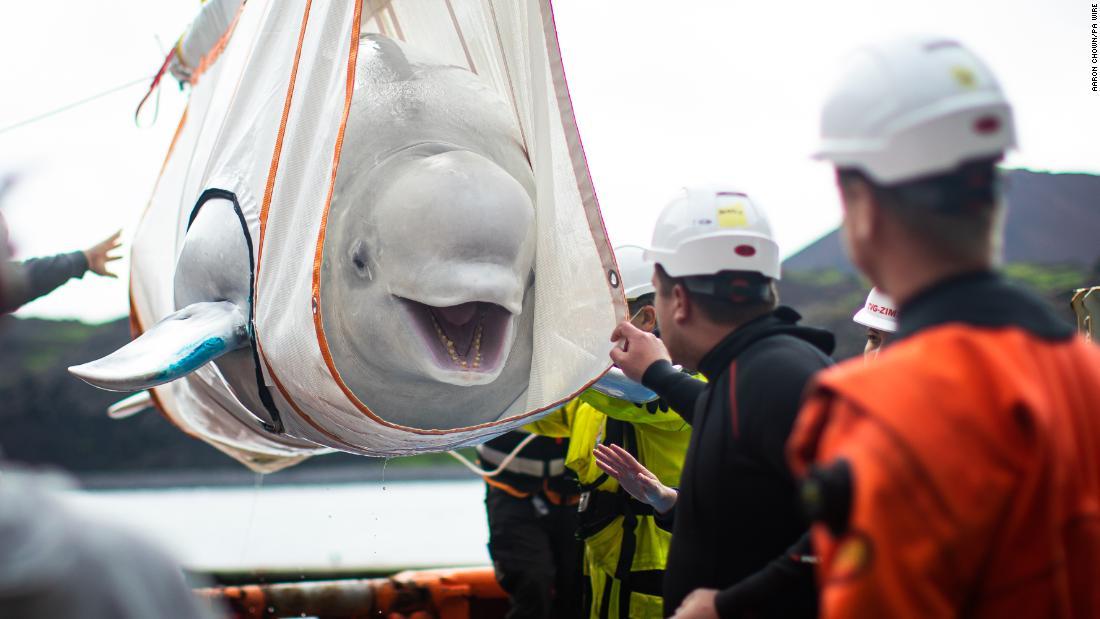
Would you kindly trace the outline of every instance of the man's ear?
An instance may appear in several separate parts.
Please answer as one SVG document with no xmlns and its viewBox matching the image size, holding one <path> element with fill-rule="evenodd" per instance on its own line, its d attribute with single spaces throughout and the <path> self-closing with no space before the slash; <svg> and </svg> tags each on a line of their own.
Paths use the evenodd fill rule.
<svg viewBox="0 0 1100 619">
<path fill-rule="evenodd" d="M 674 321 L 678 324 L 683 324 L 691 319 L 694 311 L 688 292 L 682 284 L 676 284 L 672 291 L 672 316 Z"/>
<path fill-rule="evenodd" d="M 840 183 L 840 191 L 844 208 L 844 214 L 841 227 L 843 244 L 847 255 L 853 264 L 861 271 L 874 279 L 873 274 L 868 270 L 874 266 L 868 259 L 873 253 L 871 249 L 882 234 L 883 217 L 880 204 L 872 186 L 862 179 L 853 179 Z"/>
<path fill-rule="evenodd" d="M 845 233 L 851 243 L 864 246 L 875 236 L 879 225 L 879 207 L 872 187 L 865 181 L 857 179 L 842 184 L 841 193 L 844 205 L 844 215 Z"/>
<path fill-rule="evenodd" d="M 652 333 L 657 329 L 657 320 L 655 307 L 652 305 L 647 305 L 640 309 L 642 313 L 640 328 L 644 331 Z"/>
</svg>

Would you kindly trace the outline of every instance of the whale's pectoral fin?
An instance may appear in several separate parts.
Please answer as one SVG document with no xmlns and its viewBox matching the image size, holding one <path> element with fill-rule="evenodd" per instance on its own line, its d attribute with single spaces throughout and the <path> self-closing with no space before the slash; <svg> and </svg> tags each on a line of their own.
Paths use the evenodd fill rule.
<svg viewBox="0 0 1100 619">
<path fill-rule="evenodd" d="M 135 340 L 111 354 L 98 360 L 68 368 L 71 373 L 94 386 L 111 391 L 139 391 L 183 377 L 227 352 L 249 345 L 248 322 L 246 314 L 236 305 L 228 301 L 195 303 L 167 316 Z"/>
<path fill-rule="evenodd" d="M 107 412 L 108 417 L 118 420 L 130 417 L 149 409 L 153 408 L 154 404 L 150 392 L 147 390 L 138 392 L 123 399 L 108 407 Z"/>
<path fill-rule="evenodd" d="M 592 389 L 607 396 L 640 404 L 649 402 L 658 399 L 658 395 L 642 385 L 630 379 L 617 367 L 613 367 L 593 385 Z"/>
</svg>

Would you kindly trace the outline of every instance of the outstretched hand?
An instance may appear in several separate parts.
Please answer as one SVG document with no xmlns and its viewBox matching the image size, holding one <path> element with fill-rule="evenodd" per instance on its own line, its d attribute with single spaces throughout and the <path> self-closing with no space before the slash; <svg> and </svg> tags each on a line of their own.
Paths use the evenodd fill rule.
<svg viewBox="0 0 1100 619">
<path fill-rule="evenodd" d="M 119 239 L 122 230 L 118 230 L 108 238 L 85 250 L 83 252 L 87 260 L 89 270 L 99 275 L 114 278 L 118 276 L 107 269 L 107 263 L 120 259 L 120 255 L 109 253 L 121 246 Z"/>
<path fill-rule="evenodd" d="M 644 373 L 653 363 L 659 360 L 670 360 L 669 354 L 665 346 L 658 337 L 635 326 L 628 321 L 624 321 L 615 328 L 611 336 L 611 342 L 621 342 L 623 346 L 615 346 L 610 353 L 611 359 L 623 372 L 630 379 L 640 383 Z"/>
<path fill-rule="evenodd" d="M 651 506 L 659 513 L 664 513 L 670 510 L 675 504 L 678 494 L 676 490 L 662 484 L 658 478 L 624 449 L 617 445 L 609 445 L 598 444 L 593 451 L 597 466 L 606 473 L 617 480 L 621 487 L 636 499 Z"/>
</svg>

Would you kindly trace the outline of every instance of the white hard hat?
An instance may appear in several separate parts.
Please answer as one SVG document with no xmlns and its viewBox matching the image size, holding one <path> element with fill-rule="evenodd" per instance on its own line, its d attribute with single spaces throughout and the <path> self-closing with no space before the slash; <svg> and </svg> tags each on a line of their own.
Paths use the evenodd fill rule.
<svg viewBox="0 0 1100 619">
<path fill-rule="evenodd" d="M 645 250 L 645 259 L 658 264 L 672 277 L 715 274 L 725 270 L 756 272 L 773 279 L 780 279 L 779 248 L 773 237 L 766 214 L 742 191 L 725 186 L 703 186 L 683 189 L 662 211 L 655 226 L 651 246 Z"/>
<path fill-rule="evenodd" d="M 890 333 L 894 333 L 897 329 L 897 310 L 893 301 L 875 288 L 872 288 L 863 306 L 853 317 L 854 322 L 867 327 Z"/>
<path fill-rule="evenodd" d="M 862 48 L 857 52 L 825 104 L 821 124 L 821 143 L 815 158 L 827 160 L 842 168 L 858 168 L 878 183 L 888 185 L 953 170 L 968 161 L 999 156 L 1016 145 L 1012 111 L 992 72 L 977 56 L 953 40 L 929 36 L 912 36 Z"/>
<path fill-rule="evenodd" d="M 654 293 L 655 289 L 652 283 L 653 269 L 653 264 L 645 260 L 643 247 L 631 245 L 625 245 L 615 248 L 615 251 L 625 295 L 628 300 L 633 300 L 650 293 Z"/>
</svg>

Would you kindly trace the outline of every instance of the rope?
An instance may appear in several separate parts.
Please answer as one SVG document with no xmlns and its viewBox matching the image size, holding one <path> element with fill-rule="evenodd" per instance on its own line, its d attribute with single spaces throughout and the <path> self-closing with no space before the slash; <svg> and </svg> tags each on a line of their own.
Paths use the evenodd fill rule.
<svg viewBox="0 0 1100 619">
<path fill-rule="evenodd" d="M 153 77 L 146 93 L 137 106 L 134 113 L 134 118 L 135 124 L 140 126 L 138 119 L 141 110 L 152 94 L 156 91 L 157 97 L 153 120 L 154 124 L 159 113 L 159 92 L 158 87 L 163 76 L 167 71 L 172 59 L 177 54 L 177 50 L 174 46 L 171 51 L 167 53 L 159 69 Z"/>
<path fill-rule="evenodd" d="M 501 473 L 518 455 L 523 448 L 536 438 L 536 434 L 531 434 L 525 438 L 505 457 L 497 468 L 491 471 L 487 471 L 470 462 L 467 458 L 455 451 L 448 451 L 447 453 L 456 459 L 468 469 L 476 475 L 484 477 L 494 477 Z"/>
<path fill-rule="evenodd" d="M 0 134 L 1 134 L 64 112 L 98 99 L 141 83 L 147 81 L 150 77 L 142 77 L 137 79 L 90 96 L 84 98 L 32 117 L 22 120 L 10 125 L 0 128 Z"/>
</svg>

